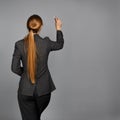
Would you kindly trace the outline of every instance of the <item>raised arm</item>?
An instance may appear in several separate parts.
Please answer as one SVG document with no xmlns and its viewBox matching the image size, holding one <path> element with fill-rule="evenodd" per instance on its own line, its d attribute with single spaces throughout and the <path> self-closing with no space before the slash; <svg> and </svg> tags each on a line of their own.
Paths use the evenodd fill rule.
<svg viewBox="0 0 120 120">
<path fill-rule="evenodd" d="M 48 41 L 49 45 L 48 43 L 50 51 L 54 51 L 57 50 L 62 49 L 64 45 L 64 41 L 63 34 L 61 29 L 62 27 L 62 23 L 60 19 L 56 17 L 55 17 L 54 21 L 55 20 L 56 36 L 56 41 L 53 41 L 48 38 L 50 37 L 47 37 Z"/>
<path fill-rule="evenodd" d="M 20 61 L 21 57 L 20 52 L 18 48 L 17 42 L 16 41 L 14 48 L 13 56 L 12 57 L 11 70 L 13 72 L 20 76 L 21 76 L 21 75 L 23 72 L 23 67 L 21 67 Z"/>
</svg>

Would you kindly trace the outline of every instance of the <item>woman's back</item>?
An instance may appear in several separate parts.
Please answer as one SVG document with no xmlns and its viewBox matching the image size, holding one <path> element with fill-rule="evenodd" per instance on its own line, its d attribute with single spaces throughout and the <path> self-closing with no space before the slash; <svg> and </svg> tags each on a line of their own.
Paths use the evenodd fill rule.
<svg viewBox="0 0 120 120">
<path fill-rule="evenodd" d="M 15 43 L 15 49 L 13 55 L 12 66 L 11 64 L 12 71 L 20 76 L 21 76 L 19 84 L 19 87 L 18 92 L 22 93 L 20 94 L 28 95 L 32 96 L 33 94 L 34 88 L 35 90 L 35 85 L 37 85 L 36 88 L 39 96 L 51 92 L 56 89 L 56 88 L 53 81 L 50 73 L 48 67 L 48 56 L 51 50 L 52 51 L 59 50 L 63 48 L 64 42 L 62 31 L 58 30 L 57 31 L 57 41 L 53 41 L 48 38 L 50 37 L 47 37 L 43 38 L 38 35 L 40 34 L 34 34 L 34 38 L 37 50 L 37 55 L 36 68 L 36 72 L 35 76 L 36 80 L 36 84 L 32 84 L 29 77 L 27 75 L 27 53 L 25 52 L 24 45 L 24 39 L 20 40 Z M 23 66 L 21 68 L 20 64 L 21 65 L 20 61 L 21 61 Z"/>
</svg>

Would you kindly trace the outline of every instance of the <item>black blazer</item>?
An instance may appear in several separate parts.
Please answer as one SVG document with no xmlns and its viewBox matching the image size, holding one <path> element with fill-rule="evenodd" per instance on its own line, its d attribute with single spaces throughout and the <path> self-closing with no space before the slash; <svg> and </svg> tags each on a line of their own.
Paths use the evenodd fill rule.
<svg viewBox="0 0 120 120">
<path fill-rule="evenodd" d="M 53 41 L 49 39 L 49 37 L 42 38 L 39 34 L 34 34 L 34 39 L 37 46 L 38 51 L 39 55 L 38 59 L 37 60 L 37 64 L 36 81 L 37 81 L 36 84 L 32 84 L 30 80 L 27 76 L 27 59 L 26 52 L 24 50 L 24 39 L 19 40 L 15 42 L 14 50 L 12 60 L 11 68 L 12 72 L 13 72 L 20 76 L 19 86 L 18 88 L 18 92 L 24 95 L 27 95 L 32 96 L 36 85 L 37 92 L 39 96 L 46 94 L 55 90 L 56 88 L 53 81 L 50 73 L 48 67 L 48 56 L 51 50 L 52 51 L 59 50 L 63 48 L 64 42 L 63 34 L 62 31 L 58 30 L 56 32 L 56 37 L 57 41 Z"/>
</svg>

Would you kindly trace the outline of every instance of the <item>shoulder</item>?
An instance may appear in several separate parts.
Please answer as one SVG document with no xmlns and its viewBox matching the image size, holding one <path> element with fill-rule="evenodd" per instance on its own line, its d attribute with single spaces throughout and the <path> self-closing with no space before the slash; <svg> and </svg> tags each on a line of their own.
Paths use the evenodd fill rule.
<svg viewBox="0 0 120 120">
<path fill-rule="evenodd" d="M 14 43 L 19 44 L 20 44 L 24 42 L 24 39 L 19 39 L 21 40 L 18 40 Z"/>
<path fill-rule="evenodd" d="M 20 40 L 15 41 L 15 46 L 18 46 L 23 45 L 24 41 L 24 39 L 20 39 Z"/>
<path fill-rule="evenodd" d="M 51 40 L 48 36 L 45 36 L 44 38 L 44 42 L 45 40 L 48 44 L 52 41 Z"/>
</svg>

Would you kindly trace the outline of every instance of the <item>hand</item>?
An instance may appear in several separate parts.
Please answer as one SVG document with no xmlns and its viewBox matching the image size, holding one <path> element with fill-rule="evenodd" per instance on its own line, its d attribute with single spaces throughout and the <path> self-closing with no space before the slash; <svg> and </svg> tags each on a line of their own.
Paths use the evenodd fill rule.
<svg viewBox="0 0 120 120">
<path fill-rule="evenodd" d="M 62 26 L 62 24 L 61 20 L 57 17 L 55 17 L 54 20 L 55 20 L 55 24 L 56 30 L 61 30 Z"/>
</svg>

